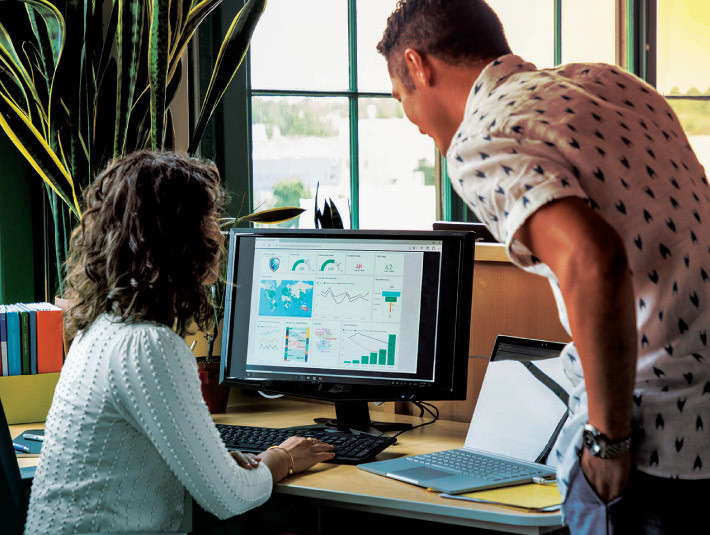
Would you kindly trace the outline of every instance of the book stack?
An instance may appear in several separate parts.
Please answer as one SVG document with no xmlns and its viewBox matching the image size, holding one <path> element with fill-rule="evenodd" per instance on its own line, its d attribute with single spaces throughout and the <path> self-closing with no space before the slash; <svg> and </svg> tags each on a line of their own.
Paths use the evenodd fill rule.
<svg viewBox="0 0 710 535">
<path fill-rule="evenodd" d="M 37 303 L 25 304 L 20 303 L 11 305 L 0 305 L 0 351 L 1 357 L 0 376 L 31 375 L 60 372 L 64 359 L 63 342 L 62 312 L 60 308 L 48 303 Z"/>
</svg>

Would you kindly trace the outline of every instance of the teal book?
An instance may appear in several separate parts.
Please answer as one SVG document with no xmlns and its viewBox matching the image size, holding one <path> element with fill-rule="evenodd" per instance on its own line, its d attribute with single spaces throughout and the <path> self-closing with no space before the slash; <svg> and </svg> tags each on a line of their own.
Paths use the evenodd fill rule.
<svg viewBox="0 0 710 535">
<path fill-rule="evenodd" d="M 4 376 L 8 376 L 8 364 L 7 341 L 6 312 L 5 306 L 0 304 L 0 375 Z"/>
<path fill-rule="evenodd" d="M 19 311 L 21 342 L 21 371 L 22 375 L 30 375 L 30 337 L 29 314 L 19 303 L 16 307 Z"/>
<path fill-rule="evenodd" d="M 20 320 L 19 313 L 16 306 L 11 305 L 6 305 L 6 312 L 7 343 L 8 351 L 8 375 L 22 375 L 22 354 L 20 328 Z"/>
</svg>

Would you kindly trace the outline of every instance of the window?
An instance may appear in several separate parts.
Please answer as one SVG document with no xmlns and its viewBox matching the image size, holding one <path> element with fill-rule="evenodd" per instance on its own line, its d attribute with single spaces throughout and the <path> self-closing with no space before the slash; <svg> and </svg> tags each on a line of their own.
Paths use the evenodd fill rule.
<svg viewBox="0 0 710 535">
<path fill-rule="evenodd" d="M 301 206 L 308 211 L 288 225 L 313 228 L 314 198 L 318 187 L 318 200 L 321 207 L 325 198 L 332 198 L 347 227 L 372 228 L 430 228 L 436 217 L 434 175 L 435 145 L 406 119 L 399 103 L 391 97 L 391 86 L 385 62 L 375 49 L 397 0 L 270 0 L 251 42 L 251 88 L 247 90 L 251 108 L 251 159 L 254 209 L 262 209 L 277 206 Z"/>
<path fill-rule="evenodd" d="M 321 207 L 325 198 L 332 198 L 348 227 L 373 228 L 430 228 L 440 203 L 442 219 L 471 220 L 472 215 L 452 191 L 444 172 L 441 190 L 437 195 L 437 155 L 433 142 L 410 124 L 393 97 L 384 59 L 374 50 L 397 0 L 271 0 L 251 42 L 249 68 L 238 97 L 248 103 L 249 151 L 228 174 L 250 176 L 254 209 L 297 204 L 308 210 L 291 226 L 312 227 L 316 187 Z M 513 51 L 542 68 L 575 61 L 596 61 L 623 64 L 654 81 L 639 52 L 649 38 L 648 64 L 657 63 L 658 89 L 671 100 L 702 163 L 710 166 L 710 5 L 703 0 L 657 0 L 657 44 L 645 29 L 650 3 L 641 0 L 585 2 L 570 0 L 488 0 L 501 19 Z M 225 134 L 227 153 L 233 135 Z M 241 131 L 237 120 L 233 132 Z M 232 144 L 235 153 L 243 149 Z"/>
<path fill-rule="evenodd" d="M 657 9 L 657 48 L 656 65 L 658 90 L 668 98 L 680 121 L 698 158 L 706 170 L 710 170 L 710 4 L 705 0 L 658 0 Z"/>
</svg>

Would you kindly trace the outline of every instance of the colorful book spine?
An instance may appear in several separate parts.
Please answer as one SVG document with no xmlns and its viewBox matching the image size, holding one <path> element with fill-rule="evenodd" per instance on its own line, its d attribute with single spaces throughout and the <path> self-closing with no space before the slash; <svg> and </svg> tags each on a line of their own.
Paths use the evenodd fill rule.
<svg viewBox="0 0 710 535">
<path fill-rule="evenodd" d="M 8 363 L 7 340 L 6 313 L 4 305 L 0 305 L 0 373 L 3 377 L 8 375 Z"/>
<path fill-rule="evenodd" d="M 62 310 L 58 307 L 49 303 L 38 303 L 31 306 L 36 310 L 37 350 L 37 366 L 38 374 L 60 372 L 62 367 L 64 358 L 63 341 L 63 321 Z"/>
<path fill-rule="evenodd" d="M 35 308 L 35 304 L 22 304 L 17 306 L 19 306 L 27 312 L 29 319 L 29 374 L 35 375 L 38 373 L 37 360 L 37 334 L 36 323 L 37 313 Z"/>
<path fill-rule="evenodd" d="M 20 320 L 18 309 L 13 304 L 6 307 L 6 322 L 7 332 L 8 354 L 8 375 L 22 375 L 22 350 L 21 343 Z"/>
<path fill-rule="evenodd" d="M 22 375 L 30 375 L 30 337 L 29 314 L 20 303 L 15 307 L 18 309 L 20 320 L 21 348 L 21 365 Z"/>
</svg>

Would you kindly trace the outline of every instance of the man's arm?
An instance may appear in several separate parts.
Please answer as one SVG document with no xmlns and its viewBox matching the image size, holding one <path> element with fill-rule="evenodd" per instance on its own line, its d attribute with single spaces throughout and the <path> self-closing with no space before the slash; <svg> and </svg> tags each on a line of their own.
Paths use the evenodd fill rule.
<svg viewBox="0 0 710 535">
<path fill-rule="evenodd" d="M 514 236 L 552 270 L 557 278 L 566 307 L 571 331 L 583 368 L 588 399 L 589 423 L 612 439 L 621 439 L 630 435 L 633 391 L 637 357 L 637 337 L 634 293 L 625 250 L 621 237 L 609 224 L 577 197 L 570 197 L 545 205 L 532 215 Z M 585 474 L 603 499 L 610 500 L 622 493 L 627 480 L 630 467 L 630 454 L 611 459 L 600 459 L 592 456 L 584 449 L 582 465 Z"/>
</svg>

